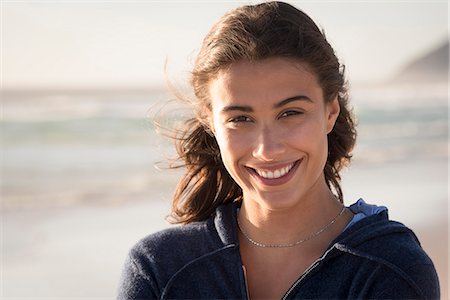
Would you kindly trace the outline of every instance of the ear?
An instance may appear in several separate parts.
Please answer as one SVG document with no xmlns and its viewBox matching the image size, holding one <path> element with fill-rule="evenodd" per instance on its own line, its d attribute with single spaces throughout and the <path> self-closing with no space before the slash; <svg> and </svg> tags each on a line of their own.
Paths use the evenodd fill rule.
<svg viewBox="0 0 450 300">
<path fill-rule="evenodd" d="M 327 127 L 327 134 L 331 132 L 339 115 L 340 111 L 340 107 L 337 95 L 332 101 L 327 103 L 326 106 Z"/>
</svg>

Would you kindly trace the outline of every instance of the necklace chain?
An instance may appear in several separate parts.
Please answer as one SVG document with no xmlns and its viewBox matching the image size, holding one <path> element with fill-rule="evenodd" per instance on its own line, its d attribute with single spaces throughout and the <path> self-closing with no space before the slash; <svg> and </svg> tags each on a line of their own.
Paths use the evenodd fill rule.
<svg viewBox="0 0 450 300">
<path fill-rule="evenodd" d="M 239 229 L 247 240 L 253 244 L 253 245 L 264 248 L 283 248 L 294 247 L 315 237 L 319 235 L 329 228 L 331 226 L 341 217 L 344 212 L 346 207 L 344 205 L 342 209 L 327 225 L 326 225 L 316 232 L 301 240 L 297 241 L 293 243 L 285 244 L 266 244 L 258 242 L 249 237 L 247 233 L 243 230 L 241 224 L 239 220 L 239 217 L 237 217 L 237 221 Z"/>
</svg>

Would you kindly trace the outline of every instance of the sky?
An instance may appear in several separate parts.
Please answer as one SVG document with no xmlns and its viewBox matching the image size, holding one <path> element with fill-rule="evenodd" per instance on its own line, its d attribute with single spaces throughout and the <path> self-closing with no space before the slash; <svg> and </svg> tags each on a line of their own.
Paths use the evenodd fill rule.
<svg viewBox="0 0 450 300">
<path fill-rule="evenodd" d="M 143 88 L 157 86 L 164 83 L 166 77 L 175 82 L 185 82 L 202 40 L 212 24 L 226 12 L 242 4 L 259 3 L 255 1 L 91 1 L 87 0 L 71 1 L 15 1 L 1 0 L 1 84 L 4 89 L 63 88 Z M 308 13 L 325 32 L 340 59 L 346 65 L 347 75 L 352 83 L 386 81 L 410 61 L 444 42 L 448 37 L 448 1 L 286 1 Z"/>
</svg>

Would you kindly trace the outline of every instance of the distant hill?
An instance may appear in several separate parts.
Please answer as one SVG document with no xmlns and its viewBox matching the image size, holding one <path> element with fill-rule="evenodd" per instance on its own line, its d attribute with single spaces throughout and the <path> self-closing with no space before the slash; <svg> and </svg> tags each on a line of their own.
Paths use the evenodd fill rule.
<svg viewBox="0 0 450 300">
<path fill-rule="evenodd" d="M 449 43 L 447 39 L 443 44 L 409 63 L 392 78 L 391 83 L 441 83 L 448 82 L 449 54 Z"/>
</svg>

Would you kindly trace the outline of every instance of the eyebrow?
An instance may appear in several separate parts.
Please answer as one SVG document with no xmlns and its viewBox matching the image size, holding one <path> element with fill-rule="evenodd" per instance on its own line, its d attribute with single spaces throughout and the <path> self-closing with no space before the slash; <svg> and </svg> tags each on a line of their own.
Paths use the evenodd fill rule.
<svg viewBox="0 0 450 300">
<path fill-rule="evenodd" d="M 308 102 L 313 103 L 312 99 L 304 95 L 296 95 L 298 96 L 294 96 L 281 101 L 274 105 L 274 108 L 279 108 L 288 104 L 294 101 L 304 101 Z"/>
<path fill-rule="evenodd" d="M 277 103 L 272 107 L 276 108 L 274 109 L 282 107 L 292 102 L 297 101 L 304 101 L 312 103 L 313 101 L 308 97 L 304 95 L 295 95 L 297 96 L 290 97 L 281 101 Z M 224 112 L 235 111 L 249 112 L 253 112 L 255 110 L 250 106 L 230 105 L 232 106 L 226 106 L 220 111 Z"/>
</svg>

